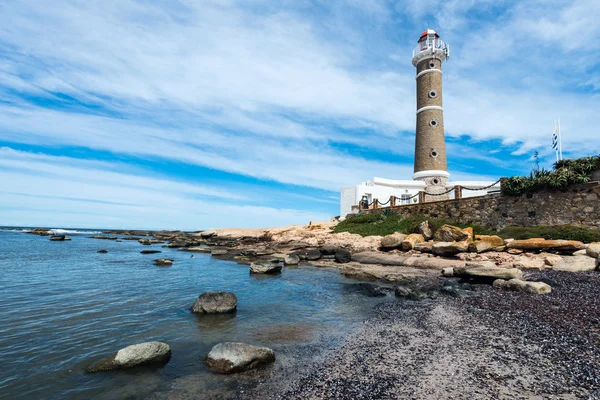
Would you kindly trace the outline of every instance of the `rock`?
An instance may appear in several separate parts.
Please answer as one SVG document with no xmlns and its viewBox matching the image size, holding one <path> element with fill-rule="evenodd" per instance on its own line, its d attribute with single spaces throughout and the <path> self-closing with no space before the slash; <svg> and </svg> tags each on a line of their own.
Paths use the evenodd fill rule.
<svg viewBox="0 0 600 400">
<path fill-rule="evenodd" d="M 600 270 L 600 255 L 596 260 L 596 270 Z"/>
<path fill-rule="evenodd" d="M 205 246 L 207 247 L 189 247 L 182 250 L 188 252 L 207 253 L 211 253 L 212 248 Z"/>
<path fill-rule="evenodd" d="M 461 283 L 456 280 L 450 279 L 445 281 L 441 289 L 441 293 L 444 294 L 449 295 L 456 298 L 463 298 L 471 296 L 475 296 L 479 294 L 473 291 L 473 287 L 468 283 Z"/>
<path fill-rule="evenodd" d="M 590 257 L 594 258 L 598 258 L 600 255 L 600 243 L 592 243 L 587 247 L 586 252 L 586 254 Z"/>
<path fill-rule="evenodd" d="M 315 261 L 320 259 L 322 255 L 320 251 L 318 250 L 311 250 L 307 252 L 306 259 L 310 261 Z"/>
<path fill-rule="evenodd" d="M 154 261 L 153 259 L 154 264 L 158 266 L 172 266 L 174 260 L 170 259 L 155 259 Z"/>
<path fill-rule="evenodd" d="M 596 267 L 596 263 L 594 259 L 587 256 L 567 256 L 562 258 L 562 260 L 553 266 L 553 269 L 556 270 L 572 272 L 593 271 Z"/>
<path fill-rule="evenodd" d="M 418 243 L 414 245 L 413 250 L 418 251 L 424 253 L 432 253 L 433 242 L 425 242 L 423 243 Z"/>
<path fill-rule="evenodd" d="M 514 263 L 513 267 L 523 270 L 535 269 L 536 270 L 542 270 L 546 269 L 546 264 L 544 259 L 538 258 L 521 258 Z"/>
<path fill-rule="evenodd" d="M 284 257 L 284 265 L 298 265 L 300 261 L 300 258 L 298 254 L 292 253 L 293 254 L 289 254 Z"/>
<path fill-rule="evenodd" d="M 228 254 L 228 250 L 224 249 L 216 249 L 212 248 L 210 252 L 212 256 L 222 256 Z"/>
<path fill-rule="evenodd" d="M 454 275 L 454 268 L 452 267 L 447 267 L 442 270 L 442 276 L 447 277 L 453 277 Z"/>
<path fill-rule="evenodd" d="M 347 263 L 351 261 L 352 257 L 351 253 L 348 250 L 340 249 L 335 253 L 335 261 L 339 263 Z"/>
<path fill-rule="evenodd" d="M 472 231 L 470 232 L 454 226 L 448 225 L 444 225 L 436 231 L 434 235 L 434 240 L 438 242 L 459 242 L 467 240 L 472 238 Z"/>
<path fill-rule="evenodd" d="M 407 288 L 402 286 L 399 286 L 395 288 L 395 296 L 398 297 L 405 298 L 409 297 L 412 293 L 412 291 L 411 290 Z"/>
<path fill-rule="evenodd" d="M 584 243 L 578 241 L 560 240 L 548 240 L 536 238 L 537 239 L 517 240 L 507 244 L 508 249 L 516 249 L 528 251 L 555 251 L 567 253 L 572 253 L 585 248 Z"/>
<path fill-rule="evenodd" d="M 92 373 L 97 372 L 131 368 L 142 365 L 155 364 L 164 364 L 168 362 L 171 356 L 171 349 L 166 343 L 158 342 L 146 342 L 129 346 L 120 350 L 112 356 L 87 368 L 85 372 Z"/>
<path fill-rule="evenodd" d="M 53 235 L 50 237 L 50 241 L 65 241 L 70 240 L 72 239 L 68 238 L 64 235 Z"/>
<path fill-rule="evenodd" d="M 551 293 L 551 286 L 546 283 L 542 282 L 529 282 L 519 279 L 512 279 L 508 280 L 498 279 L 493 282 L 493 286 L 496 288 L 525 292 L 533 294 L 547 294 Z"/>
<path fill-rule="evenodd" d="M 574 256 L 582 256 L 587 255 L 587 251 L 586 249 L 582 249 L 577 251 L 572 254 Z"/>
<path fill-rule="evenodd" d="M 432 254 L 440 256 L 452 256 L 467 251 L 470 243 L 467 241 L 463 241 L 459 242 L 438 242 L 433 244 L 432 249 Z"/>
<path fill-rule="evenodd" d="M 200 233 L 200 236 L 205 239 L 211 238 L 216 235 L 216 232 L 212 231 L 204 231 Z"/>
<path fill-rule="evenodd" d="M 281 264 L 268 261 L 257 262 L 251 263 L 250 269 L 250 273 L 261 274 L 272 274 L 280 272 L 283 269 Z"/>
<path fill-rule="evenodd" d="M 403 240 L 405 239 L 405 234 L 395 233 L 394 234 L 388 235 L 382 238 L 381 241 L 381 248 L 385 250 L 390 250 L 400 248 L 402 245 Z"/>
<path fill-rule="evenodd" d="M 209 314 L 224 313 L 230 313 L 236 311 L 238 300 L 234 293 L 228 292 L 224 292 L 206 292 L 201 294 L 196 300 L 192 307 L 192 312 L 195 313 Z"/>
<path fill-rule="evenodd" d="M 159 250 L 143 250 L 139 253 L 144 254 L 152 254 L 161 253 L 161 251 Z"/>
<path fill-rule="evenodd" d="M 465 266 L 465 262 L 460 260 L 453 260 L 438 258 L 418 256 L 412 256 L 405 259 L 402 264 L 404 266 L 423 269 L 427 269 L 442 270 L 445 268 L 452 268 L 456 267 Z"/>
<path fill-rule="evenodd" d="M 470 252 L 474 252 L 481 253 L 494 250 L 499 247 L 504 246 L 504 240 L 498 236 L 490 235 L 492 236 L 486 235 L 476 235 L 474 242 L 470 244 L 469 249 Z"/>
<path fill-rule="evenodd" d="M 454 274 L 456 276 L 477 279 L 479 278 L 487 280 L 506 279 L 506 280 L 515 278 L 520 279 L 524 276 L 521 270 L 514 268 L 504 268 L 488 265 L 490 266 L 484 265 L 475 266 L 467 264 L 465 267 L 454 267 Z"/>
<path fill-rule="evenodd" d="M 231 373 L 240 372 L 252 369 L 271 363 L 275 361 L 275 353 L 271 349 L 264 347 L 260 347 L 242 343 L 225 342 L 216 345 L 211 350 L 204 361 L 207 366 L 213 370 L 220 373 Z"/>
<path fill-rule="evenodd" d="M 359 283 L 355 284 L 351 284 L 347 286 L 353 290 L 361 293 L 369 297 L 383 297 L 387 296 L 387 292 L 390 288 L 383 287 L 376 285 L 368 283 Z"/>
<path fill-rule="evenodd" d="M 508 253 L 512 255 L 519 255 L 523 253 L 525 251 L 518 249 L 508 249 L 507 252 Z"/>
<path fill-rule="evenodd" d="M 50 230 L 43 228 L 37 228 L 25 233 L 32 234 L 43 236 L 48 236 L 52 235 L 52 232 Z"/>
<path fill-rule="evenodd" d="M 544 261 L 547 266 L 553 266 L 561 261 L 562 261 L 562 256 L 558 255 L 555 255 L 549 254 L 544 256 Z"/>
<path fill-rule="evenodd" d="M 423 236 L 425 240 L 430 240 L 432 239 L 434 235 L 433 230 L 433 226 L 429 221 L 425 221 L 421 223 L 420 223 L 417 228 L 417 233 L 419 233 Z"/>
<path fill-rule="evenodd" d="M 352 256 L 352 260 L 361 264 L 376 264 L 390 266 L 402 266 L 404 262 L 408 257 L 406 256 L 388 253 L 372 252 L 364 252 L 362 253 L 355 254 Z"/>
<path fill-rule="evenodd" d="M 405 238 L 402 242 L 402 248 L 404 251 L 408 251 L 413 249 L 416 244 L 425 242 L 424 236 L 422 234 L 414 233 L 405 237 Z"/>
<path fill-rule="evenodd" d="M 97 253 L 104 254 L 108 253 L 108 251 L 104 249 L 100 249 L 102 250 L 98 250 Z"/>
</svg>

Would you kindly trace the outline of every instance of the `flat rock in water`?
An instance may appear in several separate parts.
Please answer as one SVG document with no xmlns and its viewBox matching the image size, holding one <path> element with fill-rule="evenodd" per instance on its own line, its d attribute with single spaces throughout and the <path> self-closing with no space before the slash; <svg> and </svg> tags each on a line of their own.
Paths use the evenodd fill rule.
<svg viewBox="0 0 600 400">
<path fill-rule="evenodd" d="M 246 371 L 252 369 L 271 363 L 275 361 L 275 354 L 272 349 L 241 343 L 225 342 L 214 346 L 204 360 L 206 365 L 213 370 L 220 373 L 232 373 Z"/>
<path fill-rule="evenodd" d="M 228 250 L 224 249 L 211 249 L 211 251 L 210 251 L 213 256 L 220 256 L 228 254 Z"/>
<path fill-rule="evenodd" d="M 226 313 L 230 313 L 236 311 L 238 300 L 234 293 L 228 292 L 205 292 L 198 297 L 192 307 L 192 312 L 205 314 Z"/>
<path fill-rule="evenodd" d="M 50 241 L 68 241 L 72 239 L 68 238 L 64 235 L 54 235 L 50 237 Z"/>
<path fill-rule="evenodd" d="M 563 257 L 562 260 L 555 264 L 553 267 L 554 270 L 572 272 L 593 271 L 596 267 L 596 263 L 594 259 L 586 255 L 582 256 Z"/>
<path fill-rule="evenodd" d="M 190 252 L 207 253 L 211 253 L 211 248 L 206 246 L 207 247 L 189 247 L 181 250 L 184 251 Z"/>
<path fill-rule="evenodd" d="M 281 264 L 268 261 L 263 262 L 257 262 L 251 263 L 250 269 L 250 273 L 261 274 L 272 274 L 280 272 L 283 269 Z"/>
<path fill-rule="evenodd" d="M 97 372 L 131 368 L 142 365 L 155 364 L 164 364 L 168 362 L 171 356 L 171 350 L 168 344 L 160 342 L 148 342 L 144 343 L 132 345 L 120 350 L 112 356 L 93 365 L 85 370 L 89 373 Z"/>
<path fill-rule="evenodd" d="M 104 249 L 100 250 L 98 250 L 97 253 L 104 254 L 108 253 L 108 251 Z"/>
<path fill-rule="evenodd" d="M 139 253 L 144 254 L 152 254 L 161 253 L 161 251 L 159 250 L 143 250 Z"/>
<path fill-rule="evenodd" d="M 157 259 L 153 260 L 154 264 L 160 266 L 172 266 L 173 262 L 173 260 L 171 259 Z"/>
</svg>

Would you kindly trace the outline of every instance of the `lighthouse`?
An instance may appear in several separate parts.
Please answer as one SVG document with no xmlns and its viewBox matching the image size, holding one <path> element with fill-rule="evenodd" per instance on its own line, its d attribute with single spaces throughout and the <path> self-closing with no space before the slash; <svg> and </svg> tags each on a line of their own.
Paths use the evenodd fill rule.
<svg viewBox="0 0 600 400">
<path fill-rule="evenodd" d="M 437 194 L 446 192 L 449 175 L 447 168 L 447 164 L 443 115 L 442 90 L 442 63 L 449 58 L 449 47 L 434 30 L 428 29 L 420 35 L 417 46 L 413 51 L 412 63 L 416 68 L 417 101 L 416 118 L 416 136 L 413 180 L 425 181 L 426 193 Z M 448 194 L 434 196 L 425 195 L 425 201 L 435 201 L 448 199 Z"/>
</svg>

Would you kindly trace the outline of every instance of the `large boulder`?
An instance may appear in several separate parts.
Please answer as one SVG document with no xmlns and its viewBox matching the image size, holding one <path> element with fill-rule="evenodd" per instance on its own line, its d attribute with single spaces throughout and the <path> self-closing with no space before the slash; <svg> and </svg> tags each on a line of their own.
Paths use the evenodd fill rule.
<svg viewBox="0 0 600 400">
<path fill-rule="evenodd" d="M 444 225 L 435 232 L 434 236 L 434 240 L 438 242 L 459 242 L 471 239 L 472 232 L 461 228 L 449 225 Z"/>
<path fill-rule="evenodd" d="M 192 312 L 195 313 L 207 314 L 226 313 L 230 313 L 236 310 L 238 301 L 236 295 L 230 292 L 224 292 L 206 292 L 201 294 L 196 300 L 192 307 Z"/>
<path fill-rule="evenodd" d="M 467 263 L 465 267 L 454 267 L 454 276 L 476 279 L 481 279 L 488 280 L 503 279 L 507 280 L 515 278 L 518 279 L 522 279 L 523 275 L 521 270 L 514 268 L 503 268 L 493 265 L 493 263 L 488 264 L 478 263 Z"/>
<path fill-rule="evenodd" d="M 417 233 L 419 233 L 423 236 L 425 240 L 430 240 L 433 238 L 434 234 L 433 229 L 433 225 L 428 221 L 424 221 L 419 224 L 417 228 Z"/>
<path fill-rule="evenodd" d="M 344 249 L 340 249 L 335 253 L 334 257 L 335 261 L 339 263 L 347 263 L 351 261 L 352 257 L 350 251 Z"/>
<path fill-rule="evenodd" d="M 86 372 L 91 373 L 97 372 L 131 368 L 142 365 L 156 364 L 161 365 L 167 363 L 171 356 L 171 350 L 168 344 L 160 342 L 147 342 L 129 346 L 120 350 L 113 355 L 101 361 L 94 364 L 86 369 Z"/>
<path fill-rule="evenodd" d="M 588 256 L 594 258 L 598 258 L 600 255 L 600 243 L 590 243 L 586 250 Z"/>
<path fill-rule="evenodd" d="M 414 245 L 413 250 L 418 251 L 424 253 L 432 253 L 433 242 L 426 242 L 422 243 L 418 243 Z"/>
<path fill-rule="evenodd" d="M 482 253 L 487 251 L 491 251 L 499 247 L 504 246 L 504 240 L 498 236 L 490 235 L 475 235 L 475 241 L 469 245 L 469 251 L 472 252 Z"/>
<path fill-rule="evenodd" d="M 438 242 L 433 244 L 432 249 L 432 254 L 439 256 L 452 256 L 460 253 L 467 252 L 470 242 L 465 240 L 460 242 Z"/>
<path fill-rule="evenodd" d="M 312 249 L 314 250 L 309 250 L 306 255 L 306 259 L 309 261 L 314 261 L 319 260 L 322 256 L 322 252 L 321 254 L 320 250 Z"/>
<path fill-rule="evenodd" d="M 402 247 L 402 243 L 405 238 L 405 234 L 395 233 L 386 236 L 381 239 L 381 248 L 385 250 L 389 250 L 396 249 Z"/>
<path fill-rule="evenodd" d="M 272 349 L 242 343 L 226 342 L 214 346 L 204 360 L 205 364 L 214 371 L 225 374 L 246 371 L 275 361 L 275 354 Z"/>
<path fill-rule="evenodd" d="M 405 238 L 402 242 L 402 250 L 407 251 L 412 250 L 416 244 L 423 243 L 425 242 L 425 239 L 423 235 L 418 233 L 414 233 L 405 237 Z"/>
<path fill-rule="evenodd" d="M 594 259 L 586 255 L 584 256 L 577 256 L 563 257 L 561 261 L 555 264 L 553 267 L 554 270 L 573 272 L 592 271 L 596 268 L 596 264 Z"/>
<path fill-rule="evenodd" d="M 573 253 L 579 250 L 585 249 L 585 244 L 579 241 L 561 240 L 548 240 L 537 238 L 532 239 L 522 240 L 515 240 L 507 244 L 507 248 L 530 251 L 554 251 L 566 253 Z"/>
<path fill-rule="evenodd" d="M 515 278 L 510 280 L 498 279 L 493 282 L 493 286 L 497 288 L 505 289 L 515 291 L 520 291 L 529 293 L 534 294 L 547 294 L 551 293 L 551 286 L 546 283 L 542 282 L 530 282 Z"/>
<path fill-rule="evenodd" d="M 300 261 L 300 257 L 299 255 L 295 253 L 290 253 L 292 254 L 287 254 L 284 258 L 284 265 L 298 265 Z"/>
<path fill-rule="evenodd" d="M 260 261 L 251 263 L 250 268 L 250 273 L 257 274 L 274 274 L 280 272 L 282 269 L 282 265 L 278 263 L 269 261 Z"/>
</svg>

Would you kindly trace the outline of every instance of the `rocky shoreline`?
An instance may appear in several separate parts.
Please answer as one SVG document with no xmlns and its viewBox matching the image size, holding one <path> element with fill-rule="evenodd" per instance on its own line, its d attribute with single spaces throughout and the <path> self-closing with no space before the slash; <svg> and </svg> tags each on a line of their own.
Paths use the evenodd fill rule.
<svg viewBox="0 0 600 400">
<path fill-rule="evenodd" d="M 496 236 L 477 236 L 470 230 L 445 225 L 434 233 L 427 224 L 420 227 L 420 232 L 408 235 L 397 233 L 383 237 L 331 232 L 332 222 L 271 229 L 224 229 L 200 232 L 179 232 L 111 231 L 94 238 L 108 240 L 138 240 L 142 245 L 174 248 L 191 253 L 210 253 L 213 257 L 250 265 L 250 273 L 278 273 L 282 268 L 300 265 L 336 268 L 347 278 L 373 282 L 365 292 L 373 296 L 387 296 L 393 285 L 396 301 L 382 302 L 359 329 L 347 336 L 343 344 L 300 372 L 270 366 L 259 372 L 259 383 L 249 385 L 235 395 L 239 398 L 308 398 L 365 399 L 384 398 L 421 399 L 471 398 L 550 399 L 600 398 L 600 310 L 598 270 L 600 245 L 569 241 L 536 239 L 524 240 L 505 240 Z M 178 393 L 176 398 L 194 398 L 194 393 Z"/>
</svg>

